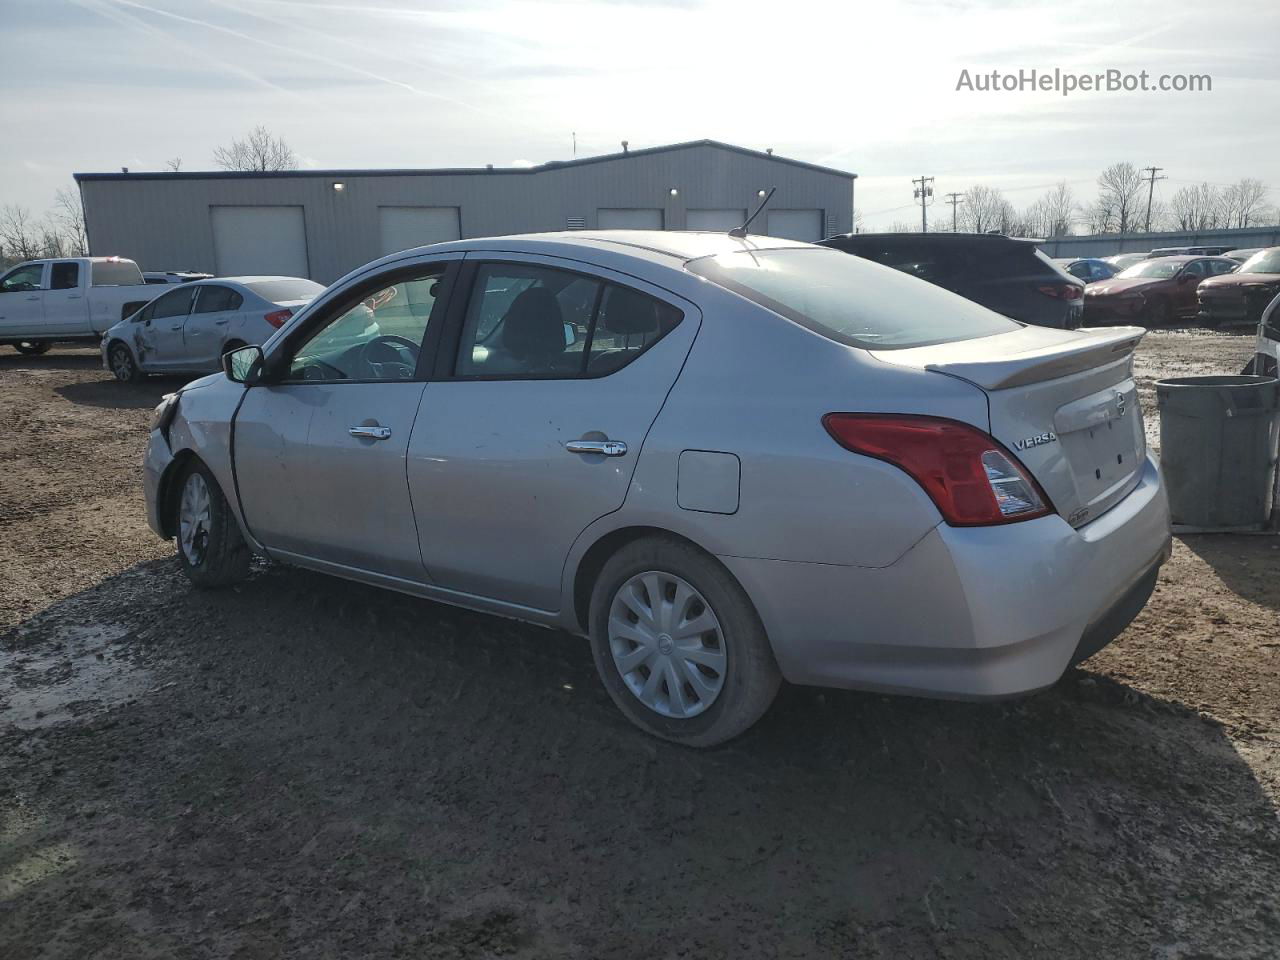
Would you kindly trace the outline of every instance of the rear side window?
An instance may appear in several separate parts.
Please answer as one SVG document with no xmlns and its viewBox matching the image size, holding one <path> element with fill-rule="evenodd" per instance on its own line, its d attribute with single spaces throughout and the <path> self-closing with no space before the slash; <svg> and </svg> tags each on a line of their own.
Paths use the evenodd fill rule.
<svg viewBox="0 0 1280 960">
<path fill-rule="evenodd" d="M 899 349 L 990 336 L 1019 329 L 1022 325 L 932 284 L 833 249 L 797 248 L 759 251 L 742 251 L 694 260 L 687 265 L 690 271 L 839 343 L 870 349 Z"/>
<path fill-rule="evenodd" d="M 136 264 L 131 261 L 111 260 L 113 261 L 96 261 L 92 263 L 92 286 L 127 286 L 144 284 L 144 280 L 140 271 Z"/>
<path fill-rule="evenodd" d="M 496 263 L 479 266 L 467 309 L 455 369 L 459 377 L 569 379 L 604 376 L 624 367 L 673 329 L 684 316 L 679 310 L 644 293 L 581 274 L 533 265 Z"/>
<path fill-rule="evenodd" d="M 243 300 L 242 296 L 237 292 L 227 287 L 219 285 L 207 285 L 198 288 L 199 294 L 194 312 L 198 314 L 232 311 L 239 309 Z"/>
<path fill-rule="evenodd" d="M 51 280 L 50 289 L 55 290 L 73 289 L 79 286 L 79 264 L 75 262 L 59 262 L 53 264 L 51 270 Z"/>
<path fill-rule="evenodd" d="M 279 279 L 249 282 L 244 285 L 254 293 L 266 300 L 278 303 L 313 299 L 325 289 L 320 284 L 304 279 Z"/>
</svg>

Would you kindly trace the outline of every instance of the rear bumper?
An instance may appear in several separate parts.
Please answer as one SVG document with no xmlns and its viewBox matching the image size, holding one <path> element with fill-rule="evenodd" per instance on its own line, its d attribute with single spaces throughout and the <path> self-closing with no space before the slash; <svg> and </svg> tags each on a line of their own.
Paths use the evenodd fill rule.
<svg viewBox="0 0 1280 960">
<path fill-rule="evenodd" d="M 1148 457 L 1139 485 L 1110 511 L 1078 530 L 1056 515 L 1001 527 L 973 528 L 936 527 L 893 565 L 879 569 L 722 557 L 757 605 L 783 675 L 796 683 L 953 698 L 998 698 L 1022 695 L 1052 685 L 1070 665 L 1102 648 L 1124 629 L 1146 602 L 1170 547 L 1168 506 L 1157 468 Z"/>
</svg>

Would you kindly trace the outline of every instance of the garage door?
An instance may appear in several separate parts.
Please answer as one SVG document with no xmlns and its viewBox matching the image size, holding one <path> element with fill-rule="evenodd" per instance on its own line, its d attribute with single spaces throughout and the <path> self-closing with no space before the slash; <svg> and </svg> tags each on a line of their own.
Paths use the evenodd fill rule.
<svg viewBox="0 0 1280 960">
<path fill-rule="evenodd" d="M 822 210 L 791 210 L 779 209 L 768 211 L 768 236 L 811 242 L 815 242 L 823 238 L 822 231 Z"/>
<path fill-rule="evenodd" d="M 600 208 L 597 213 L 597 223 L 599 229 L 633 229 L 662 230 L 664 226 L 663 211 L 659 209 L 637 208 Z"/>
<path fill-rule="evenodd" d="M 741 226 L 746 219 L 747 215 L 745 209 L 689 209 L 687 213 L 687 229 L 721 232 L 725 232 Z"/>
<path fill-rule="evenodd" d="M 210 210 L 217 273 L 221 276 L 277 275 L 282 276 L 309 277 L 304 211 L 301 206 L 212 206 Z"/>
<path fill-rule="evenodd" d="M 381 250 L 384 255 L 429 244 L 460 239 L 460 226 L 459 211 L 458 207 L 431 207 L 387 206 L 379 208 L 379 215 L 381 238 Z"/>
</svg>

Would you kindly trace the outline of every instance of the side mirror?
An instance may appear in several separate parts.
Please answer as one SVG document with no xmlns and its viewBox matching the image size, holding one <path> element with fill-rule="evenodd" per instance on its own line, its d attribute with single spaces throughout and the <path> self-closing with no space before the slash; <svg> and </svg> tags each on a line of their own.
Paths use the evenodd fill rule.
<svg viewBox="0 0 1280 960">
<path fill-rule="evenodd" d="M 226 377 L 233 382 L 251 386 L 260 381 L 265 360 L 261 346 L 249 345 L 222 355 L 222 365 Z"/>
</svg>

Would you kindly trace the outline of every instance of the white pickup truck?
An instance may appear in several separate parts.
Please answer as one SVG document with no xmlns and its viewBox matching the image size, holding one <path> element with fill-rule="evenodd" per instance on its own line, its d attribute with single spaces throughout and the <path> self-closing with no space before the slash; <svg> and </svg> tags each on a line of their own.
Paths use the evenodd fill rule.
<svg viewBox="0 0 1280 960">
<path fill-rule="evenodd" d="M 55 342 L 98 342 L 106 329 L 140 309 L 165 290 L 165 285 L 147 285 L 135 261 L 116 257 L 84 257 L 31 260 L 18 264 L 0 276 L 0 344 L 10 344 L 23 353 L 42 354 Z"/>
</svg>

